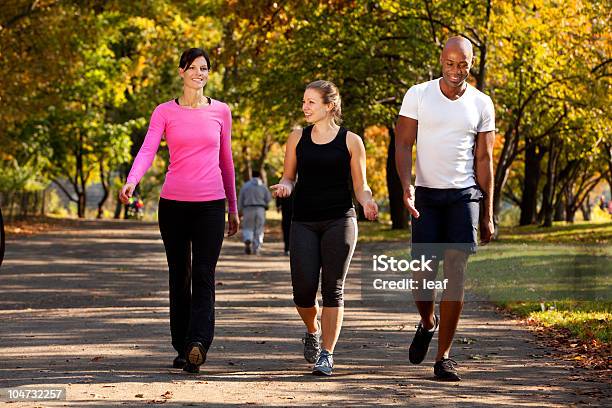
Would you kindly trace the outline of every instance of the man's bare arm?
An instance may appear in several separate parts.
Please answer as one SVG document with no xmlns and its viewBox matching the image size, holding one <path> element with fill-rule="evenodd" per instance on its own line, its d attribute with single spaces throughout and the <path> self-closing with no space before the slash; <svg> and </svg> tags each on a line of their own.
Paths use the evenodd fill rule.
<svg viewBox="0 0 612 408">
<path fill-rule="evenodd" d="M 419 218 L 419 214 L 414 205 L 414 188 L 412 185 L 412 151 L 417 137 L 418 121 L 414 119 L 403 116 L 399 116 L 395 132 L 395 156 L 396 166 L 404 192 L 404 204 L 413 217 Z"/>
<path fill-rule="evenodd" d="M 484 210 L 480 218 L 481 241 L 484 245 L 489 242 L 494 233 L 493 214 L 493 151 L 495 135 L 495 131 L 477 133 L 475 153 L 475 168 L 476 180 L 480 188 L 485 193 Z"/>
</svg>

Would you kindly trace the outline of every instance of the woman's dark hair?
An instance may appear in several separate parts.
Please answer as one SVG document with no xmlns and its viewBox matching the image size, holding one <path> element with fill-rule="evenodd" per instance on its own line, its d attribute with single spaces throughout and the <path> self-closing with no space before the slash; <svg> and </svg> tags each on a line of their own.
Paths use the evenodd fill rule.
<svg viewBox="0 0 612 408">
<path fill-rule="evenodd" d="M 179 64 L 179 68 L 186 70 L 193 62 L 196 58 L 200 57 L 204 57 L 207 63 L 207 66 L 210 71 L 211 65 L 209 57 L 207 53 L 204 49 L 200 48 L 191 48 L 184 51 L 180 58 Z"/>
</svg>

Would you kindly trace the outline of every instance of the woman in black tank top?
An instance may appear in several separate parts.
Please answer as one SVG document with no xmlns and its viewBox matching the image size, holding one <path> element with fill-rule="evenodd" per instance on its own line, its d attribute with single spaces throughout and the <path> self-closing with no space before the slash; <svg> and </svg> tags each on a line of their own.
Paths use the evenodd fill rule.
<svg viewBox="0 0 612 408">
<path fill-rule="evenodd" d="M 340 127 L 335 137 L 328 143 L 318 144 L 312 141 L 313 124 L 303 129 L 301 137 L 296 147 L 297 169 L 299 179 L 295 186 L 294 197 L 294 208 L 293 221 L 319 221 L 339 218 L 354 212 L 350 184 L 350 167 L 351 155 L 347 146 L 347 129 Z"/>
<path fill-rule="evenodd" d="M 328 81 L 315 81 L 306 87 L 302 109 L 306 119 L 311 125 L 301 130 L 292 131 L 287 141 L 284 165 L 284 174 L 279 184 L 271 186 L 275 197 L 287 197 L 293 194 L 294 203 L 290 237 L 290 260 L 294 302 L 307 330 L 303 338 L 305 360 L 314 364 L 313 375 L 331 375 L 333 368 L 333 352 L 342 326 L 344 282 L 355 247 L 357 236 L 357 224 L 352 199 L 350 179 L 355 196 L 363 207 L 367 218 L 373 220 L 377 217 L 378 209 L 366 180 L 365 161 L 365 148 L 360 137 L 337 124 L 341 114 L 341 102 L 338 90 L 334 84 Z M 323 303 L 320 325 L 317 319 L 319 308 L 315 300 L 320 280 Z"/>
</svg>

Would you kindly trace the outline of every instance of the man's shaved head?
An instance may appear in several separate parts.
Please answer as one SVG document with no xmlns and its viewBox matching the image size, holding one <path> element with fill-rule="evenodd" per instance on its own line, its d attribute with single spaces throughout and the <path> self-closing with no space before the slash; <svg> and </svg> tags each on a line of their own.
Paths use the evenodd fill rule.
<svg viewBox="0 0 612 408">
<path fill-rule="evenodd" d="M 440 63 L 442 68 L 443 80 L 446 86 L 450 88 L 463 89 L 465 82 L 469 75 L 469 72 L 473 63 L 473 48 L 470 41 L 463 37 L 457 36 L 453 36 L 446 41 L 445 45 L 440 57 Z"/>
<path fill-rule="evenodd" d="M 453 52 L 458 52 L 463 53 L 470 61 L 473 56 L 473 47 L 471 42 L 465 38 L 460 36 L 453 36 L 448 39 L 445 44 L 442 54 Z"/>
</svg>

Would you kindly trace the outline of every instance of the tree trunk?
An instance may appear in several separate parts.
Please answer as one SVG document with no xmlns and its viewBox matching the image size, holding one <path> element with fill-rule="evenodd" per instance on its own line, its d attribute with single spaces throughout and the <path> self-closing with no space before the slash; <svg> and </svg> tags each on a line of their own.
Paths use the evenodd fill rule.
<svg viewBox="0 0 612 408">
<path fill-rule="evenodd" d="M 76 148 L 77 150 L 75 155 L 76 159 L 76 167 L 75 182 L 74 184 L 78 199 L 77 204 L 77 212 L 78 218 L 85 218 L 86 212 L 86 204 L 87 198 L 86 194 L 87 176 L 85 175 L 84 164 L 84 157 L 85 153 L 84 142 L 82 133 L 79 133 L 79 144 Z"/>
<path fill-rule="evenodd" d="M 0 207 L 0 265 L 1 267 L 3 261 L 5 250 L 5 237 L 4 222 L 2 212 Z"/>
<path fill-rule="evenodd" d="M 118 195 L 117 194 L 115 198 L 116 200 L 116 204 L 113 218 L 116 219 L 120 219 L 123 206 L 123 205 L 119 199 Z M 120 165 L 119 170 L 121 180 L 126 180 L 128 175 L 128 163 L 124 163 Z"/>
<path fill-rule="evenodd" d="M 583 220 L 587 221 L 591 221 L 591 218 L 592 204 L 588 198 L 582 203 L 580 207 L 583 218 Z"/>
<path fill-rule="evenodd" d="M 9 196 L 9 204 L 8 208 L 9 208 L 7 219 L 11 222 L 14 221 L 16 209 L 15 211 L 15 197 L 16 193 L 12 192 Z"/>
<path fill-rule="evenodd" d="M 116 203 L 113 219 L 120 219 L 121 217 L 121 212 L 123 205 L 121 201 L 117 198 Z"/>
<path fill-rule="evenodd" d="M 517 137 L 515 134 L 513 127 L 509 127 L 504 134 L 504 142 L 494 174 L 493 206 L 495 230 L 496 236 L 498 232 L 499 216 L 501 211 L 502 197 L 502 192 L 508 178 L 510 169 L 513 161 L 517 143 Z"/>
<path fill-rule="evenodd" d="M 392 224 L 392 229 L 406 229 L 409 225 L 409 214 L 403 203 L 403 190 L 395 163 L 395 136 L 393 127 L 389 126 L 388 129 L 390 138 L 386 166 L 386 177 L 389 200 L 390 213 Z"/>
<path fill-rule="evenodd" d="M 553 225 L 554 207 L 554 176 L 550 174 L 551 170 L 549 165 L 547 177 L 547 182 L 544 188 L 543 195 L 542 209 L 543 217 L 543 227 L 550 227 Z"/>
<path fill-rule="evenodd" d="M 546 178 L 546 184 L 543 192 L 542 209 L 544 221 L 542 225 L 545 227 L 551 227 L 553 224 L 555 197 L 555 188 L 557 180 L 557 164 L 558 158 L 561 152 L 561 148 L 560 147 L 553 137 L 550 137 L 548 149 L 547 148 L 548 158 Z"/>
<path fill-rule="evenodd" d="M 565 217 L 565 221 L 573 223 L 575 218 L 575 212 L 578 210 L 572 205 L 573 199 L 571 191 L 571 187 L 568 187 L 564 192 L 564 203 Z"/>
<path fill-rule="evenodd" d="M 46 213 L 46 209 L 47 193 L 47 188 L 45 188 L 42 192 L 42 197 L 40 211 L 40 215 L 44 217 Z"/>
<path fill-rule="evenodd" d="M 36 216 L 39 212 L 39 204 L 41 200 L 41 193 L 42 192 L 38 191 L 34 193 L 34 200 L 33 204 L 31 208 L 32 215 Z"/>
<path fill-rule="evenodd" d="M 21 191 L 21 195 L 20 214 L 21 219 L 27 217 L 27 215 L 29 204 L 29 193 Z"/>
<path fill-rule="evenodd" d="M 267 177 L 267 173 L 265 169 L 265 162 L 272 144 L 272 138 L 271 133 L 266 131 L 265 133 L 266 135 L 264 138 L 260 152 L 260 154 L 255 167 L 259 170 L 261 177 L 262 181 L 267 185 L 268 184 Z"/>
<path fill-rule="evenodd" d="M 103 162 L 104 161 L 100 160 L 99 165 L 101 184 L 104 191 L 103 195 L 97 205 L 98 209 L 97 215 L 97 219 L 101 219 L 103 216 L 103 207 L 109 195 L 110 183 L 110 169 L 108 173 L 105 172 Z"/>
<path fill-rule="evenodd" d="M 86 196 L 84 192 L 80 192 L 78 195 L 77 210 L 77 214 L 78 218 L 85 218 L 86 200 Z"/>
<path fill-rule="evenodd" d="M 563 196 L 562 194 L 559 194 L 555 203 L 554 208 L 554 213 L 553 220 L 556 221 L 565 221 L 566 219 L 566 214 L 564 201 Z"/>
<path fill-rule="evenodd" d="M 566 209 L 566 221 L 570 223 L 574 223 L 575 219 L 575 211 L 571 210 L 567 211 Z"/>
<path fill-rule="evenodd" d="M 537 197 L 539 181 L 541 173 L 541 161 L 543 156 L 540 152 L 537 144 L 531 143 L 528 139 L 527 143 L 529 144 L 525 152 L 525 158 L 524 177 L 523 188 L 520 206 L 521 210 L 519 222 L 521 226 L 528 225 L 535 223 L 537 214 Z"/>
</svg>

